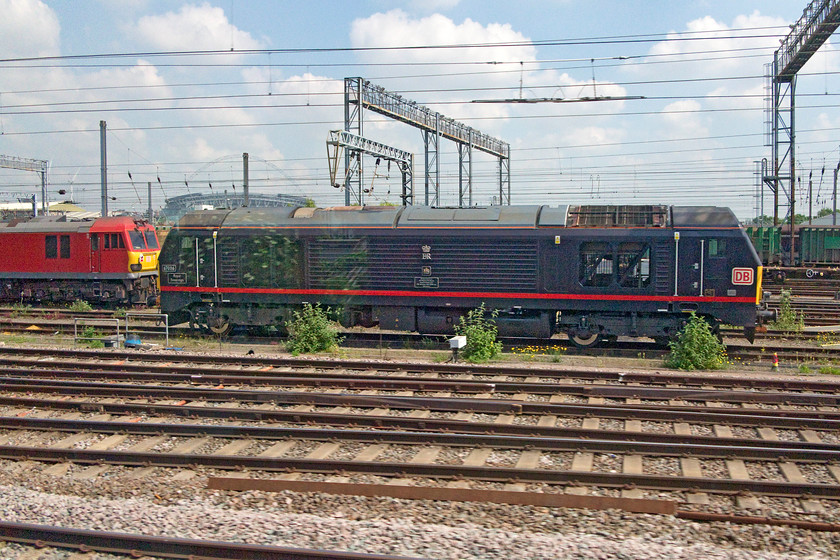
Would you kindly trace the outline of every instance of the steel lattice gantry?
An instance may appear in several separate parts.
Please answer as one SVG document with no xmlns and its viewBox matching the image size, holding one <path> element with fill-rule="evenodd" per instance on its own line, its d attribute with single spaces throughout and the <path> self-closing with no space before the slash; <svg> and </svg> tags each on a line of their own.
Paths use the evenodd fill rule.
<svg viewBox="0 0 840 560">
<path fill-rule="evenodd" d="M 779 224 L 779 191 L 786 193 L 789 201 L 789 212 L 792 221 L 795 214 L 795 96 L 796 74 L 840 25 L 840 0 L 812 0 L 775 53 L 773 62 L 767 69 L 768 86 L 771 91 L 772 115 L 769 123 L 769 142 L 772 147 L 772 171 L 766 163 L 762 171 L 764 182 L 774 194 L 774 224 Z"/>
<path fill-rule="evenodd" d="M 403 205 L 410 205 L 414 204 L 413 183 L 413 155 L 409 152 L 385 145 L 342 130 L 332 130 L 327 141 L 327 151 L 331 185 L 340 187 L 336 180 L 341 149 L 344 148 L 349 158 L 349 166 L 346 166 L 344 185 L 348 185 L 354 179 L 361 176 L 361 154 L 366 154 L 398 164 L 402 177 L 402 190 L 401 199 Z M 363 189 L 358 191 L 358 204 L 363 205 Z"/>
<path fill-rule="evenodd" d="M 47 193 L 47 178 L 49 163 L 47 160 L 40 160 L 0 155 L 0 167 L 27 171 L 31 171 L 39 173 L 41 178 L 42 202 L 42 214 L 46 215 L 48 206 Z"/>
<path fill-rule="evenodd" d="M 472 150 L 476 149 L 497 157 L 499 162 L 498 172 L 499 204 L 510 204 L 510 149 L 509 144 L 485 134 L 421 105 L 374 85 L 360 77 L 345 78 L 345 130 L 359 137 L 364 137 L 363 109 L 368 109 L 420 129 L 423 135 L 425 151 L 425 205 L 439 206 L 440 166 L 439 156 L 441 139 L 447 139 L 458 143 L 459 165 L 459 206 L 472 205 Z M 350 206 L 352 197 L 361 205 L 362 192 L 361 185 L 362 177 L 361 168 L 346 185 L 345 202 Z M 345 155 L 345 169 L 349 171 L 353 164 L 348 151 Z"/>
</svg>

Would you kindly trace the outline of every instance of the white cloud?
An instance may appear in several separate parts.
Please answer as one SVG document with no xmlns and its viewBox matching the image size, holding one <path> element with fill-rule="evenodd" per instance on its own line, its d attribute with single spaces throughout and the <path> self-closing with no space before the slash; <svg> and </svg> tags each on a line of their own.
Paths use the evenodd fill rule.
<svg viewBox="0 0 840 560">
<path fill-rule="evenodd" d="M 137 28 L 140 38 L 155 48 L 170 51 L 221 50 L 235 49 L 240 50 L 263 48 L 263 43 L 253 37 L 247 32 L 238 29 L 229 21 L 222 8 L 204 3 L 200 5 L 189 4 L 182 6 L 179 12 L 168 12 L 162 15 L 144 16 L 138 21 Z"/>
<path fill-rule="evenodd" d="M 661 75 L 665 72 L 672 78 L 690 76 L 697 77 L 731 75 L 761 75 L 764 64 L 769 61 L 768 54 L 778 47 L 777 35 L 766 28 L 785 27 L 788 22 L 781 18 L 764 16 L 755 10 L 751 15 L 737 16 L 730 27 L 708 15 L 688 22 L 684 31 L 671 31 L 667 40 L 657 43 L 650 50 L 650 58 L 644 58 L 642 64 L 628 64 L 626 68 L 649 74 Z M 676 64 L 662 64 L 669 61 Z"/>
<path fill-rule="evenodd" d="M 662 112 L 662 116 L 664 131 L 662 135 L 666 137 L 678 138 L 703 136 L 709 134 L 708 130 L 703 124 L 697 113 L 702 107 L 701 104 L 694 100 L 680 100 L 667 105 Z"/>
<path fill-rule="evenodd" d="M 3 58 L 49 56 L 59 54 L 59 39 L 60 27 L 58 19 L 52 9 L 42 2 L 37 0 L 0 0 L 0 12 L 3 16 L 0 20 L 0 49 L 3 53 Z"/>
<path fill-rule="evenodd" d="M 229 154 L 229 152 L 211 146 L 204 137 L 196 137 L 189 148 L 190 157 L 197 161 L 212 161 Z"/>
<path fill-rule="evenodd" d="M 372 55 L 362 54 L 366 59 L 374 55 L 378 60 L 397 61 L 498 61 L 516 62 L 535 60 L 536 50 L 525 36 L 513 30 L 509 24 L 492 23 L 485 26 L 468 18 L 459 24 L 440 14 L 435 14 L 419 19 L 412 19 L 402 10 L 393 10 L 386 13 L 377 13 L 367 18 L 355 20 L 351 26 L 350 40 L 354 47 L 435 46 L 494 43 L 524 43 L 520 46 L 479 47 L 452 49 L 431 49 L 423 48 L 414 50 L 380 51 Z"/>
<path fill-rule="evenodd" d="M 734 88 L 727 86 L 722 86 L 711 91 L 707 95 L 706 105 L 711 109 L 763 109 L 765 105 L 765 98 L 768 94 L 763 84 L 756 84 L 748 88 Z"/>
<path fill-rule="evenodd" d="M 573 98 L 593 95 L 592 83 L 583 77 L 579 78 L 552 70 L 542 70 L 537 63 L 537 50 L 528 37 L 517 31 L 510 24 L 496 23 L 482 24 L 469 18 L 459 23 L 439 14 L 414 19 L 399 9 L 353 21 L 350 39 L 355 48 L 381 48 L 403 46 L 424 46 L 418 49 L 364 51 L 359 55 L 365 62 L 394 63 L 440 62 L 440 66 L 422 71 L 432 74 L 428 79 L 396 80 L 379 84 L 397 92 L 411 89 L 430 90 L 417 93 L 408 92 L 404 96 L 436 109 L 445 115 L 464 121 L 476 118 L 484 119 L 476 127 L 491 134 L 505 127 L 505 118 L 511 114 L 528 115 L 556 111 L 566 115 L 590 111 L 584 104 L 564 104 L 560 106 L 489 103 L 470 103 L 474 99 L 506 99 L 520 97 L 520 81 L 524 98 L 554 97 Z M 597 95 L 625 96 L 625 89 L 610 83 L 597 83 Z M 598 109 L 608 113 L 620 111 L 622 103 L 611 103 Z M 462 48 L 424 48 L 430 46 L 449 46 L 453 45 L 475 45 Z M 456 62 L 476 64 L 451 64 Z M 435 102 L 447 103 L 435 106 Z"/>
</svg>

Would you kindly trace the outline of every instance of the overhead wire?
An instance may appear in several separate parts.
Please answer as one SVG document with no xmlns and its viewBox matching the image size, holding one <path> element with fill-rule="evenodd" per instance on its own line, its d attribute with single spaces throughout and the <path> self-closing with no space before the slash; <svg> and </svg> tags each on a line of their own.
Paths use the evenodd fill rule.
<svg viewBox="0 0 840 560">
<path fill-rule="evenodd" d="M 241 56 L 245 54 L 291 54 L 381 52 L 443 50 L 482 48 L 549 46 L 570 46 L 643 43 L 658 42 L 666 39 L 671 42 L 731 40 L 736 39 L 757 39 L 778 38 L 779 33 L 769 33 L 757 35 L 728 34 L 729 31 L 735 32 L 785 30 L 784 26 L 763 26 L 728 30 L 706 31 L 683 31 L 676 38 L 672 32 L 606 36 L 600 37 L 493 42 L 477 43 L 463 43 L 428 45 L 376 46 L 366 47 L 292 47 L 269 49 L 184 50 L 180 51 L 144 51 L 41 56 L 0 58 L 0 64 L 11 62 L 27 62 L 51 60 L 84 60 L 135 57 L 225 56 Z"/>
<path fill-rule="evenodd" d="M 86 101 L 81 103 L 67 102 L 35 104 L 29 105 L 29 107 L 49 107 L 86 104 L 90 105 L 105 104 L 136 103 L 183 101 L 196 101 L 214 99 L 231 99 L 240 98 L 245 99 L 263 96 L 259 94 L 244 94 L 242 95 L 210 96 L 185 96 L 154 99 L 116 100 L 104 100 Z M 195 125 L 171 126 L 133 127 L 113 128 L 110 130 L 126 131 L 193 129 L 251 126 L 298 126 L 305 123 L 295 122 L 276 122 L 274 123 L 254 123 Z M 709 78 L 696 78 L 677 80 L 650 80 L 620 83 L 615 85 L 641 85 L 664 84 L 691 83 L 700 81 L 721 80 L 745 80 L 762 78 L 762 76 L 735 76 L 731 77 Z M 403 94 L 421 94 L 450 95 L 457 92 L 484 91 L 502 91 L 514 88 L 471 88 L 447 89 L 405 90 Z M 130 108 L 105 108 L 101 108 L 88 110 L 84 109 L 52 111 L 56 113 L 69 112 L 108 112 L 140 110 L 177 110 L 188 109 L 183 107 L 161 108 L 140 107 Z M 219 105 L 208 107 L 199 107 L 205 110 L 278 108 L 299 108 L 303 106 L 294 104 L 287 104 L 283 105 L 272 105 L 268 107 L 261 105 Z M 228 54 L 227 51 L 222 52 L 210 51 L 202 52 L 185 52 L 155 53 L 154 56 L 182 56 L 187 54 L 205 56 L 211 55 Z M 689 113 L 706 113 L 726 111 L 743 111 L 743 108 L 734 109 L 714 109 L 684 110 L 671 112 L 672 114 Z M 650 96 L 650 100 L 661 100 L 695 98 L 709 99 L 709 96 Z M 561 117 L 557 115 L 523 115 L 505 116 L 506 119 L 527 119 Z M 612 116 L 661 115 L 661 112 L 623 112 L 607 115 Z M 49 114 L 50 111 L 6 112 L 13 107 L 7 106 L 3 108 L 5 114 L 14 115 L 37 114 Z M 463 105 L 464 101 L 444 100 L 442 101 L 427 101 L 426 103 L 437 105 Z M 623 42 L 626 44 L 638 42 L 652 41 L 654 39 L 640 39 L 647 36 L 624 36 L 634 38 Z M 740 99 L 755 98 L 761 96 L 743 96 L 717 96 L 716 99 Z M 634 156 L 650 155 L 654 152 L 619 153 L 618 155 L 627 157 Z M 604 116 L 600 113 L 585 113 L 573 115 L 575 117 L 591 117 Z M 518 46 L 529 46 L 534 45 L 541 46 L 550 44 L 542 42 L 524 42 Z M 616 157 L 616 154 L 597 155 L 591 156 L 580 156 L 580 159 L 603 157 Z M 557 85 L 531 85 L 528 89 L 541 89 L 555 87 Z M 335 95 L 340 92 L 333 93 L 325 92 L 308 92 L 308 95 L 318 96 L 323 95 Z M 397 67 L 401 65 L 392 63 L 365 63 L 371 66 L 376 65 Z M 837 105 L 822 104 L 809 107 L 811 108 L 833 108 Z M 688 53 L 669 53 L 663 56 L 678 58 Z M 309 104 L 313 107 L 334 107 L 338 104 Z M 282 96 L 304 95 L 301 93 L 297 94 L 287 93 L 274 93 L 274 97 Z M 606 38 L 605 42 L 594 42 L 588 44 L 600 44 L 613 43 L 615 38 Z M 691 37 L 680 40 L 707 40 L 711 37 Z M 660 60 L 655 63 L 675 63 L 682 62 L 681 60 Z M 690 150 L 667 151 L 667 154 L 678 153 L 686 151 L 697 152 L 697 148 Z M 321 121 L 304 124 L 332 124 L 336 121 Z M 147 53 L 122 53 L 114 56 L 127 56 L 138 55 Z M 269 54 L 284 51 L 271 50 L 269 51 L 258 51 L 258 54 Z M 744 146 L 742 147 L 729 147 L 725 149 L 750 149 L 756 146 Z M 471 48 L 477 46 L 491 46 L 488 44 L 481 45 L 461 45 L 460 48 Z M 464 120 L 488 120 L 495 117 L 483 117 Z M 56 133 L 56 131 L 49 131 L 39 132 L 35 131 L 30 134 L 37 134 L 41 133 L 48 134 Z M 374 119 L 367 122 L 390 122 L 385 119 Z M 396 80 L 402 78 L 399 76 L 391 76 L 382 79 Z M 309 51 L 303 49 L 293 52 L 328 52 L 326 51 Z M 433 46 L 432 48 L 454 48 L 454 46 Z M 466 62 L 458 64 L 489 64 L 478 62 Z M 614 60 L 618 57 L 604 57 L 603 60 Z M 510 46 L 513 44 L 493 44 L 494 46 Z M 451 76 L 455 74 L 443 74 L 439 73 L 435 76 Z M 768 47 L 756 47 L 755 49 L 765 51 Z M 531 176 L 535 179 L 541 176 L 534 172 Z M 612 166 L 605 166 L 601 165 L 598 169 L 607 169 Z M 551 69 L 537 69 L 541 71 L 557 70 L 558 68 Z M 806 109 L 810 106 L 798 106 L 797 109 Z M 353 65 L 362 67 L 366 64 L 354 63 Z M 747 37 L 727 36 L 728 39 Z M 723 148 L 704 148 L 711 151 Z M 759 111 L 759 107 L 745 110 Z M 243 54 L 244 51 L 237 51 L 232 54 Z M 327 82 L 338 82 L 338 80 L 323 80 Z M 317 64 L 307 63 L 307 66 L 317 66 Z M 605 178 L 609 176 L 609 172 L 604 171 Z M 188 86 L 173 85 L 170 87 L 186 87 Z M 258 82 L 246 82 L 248 86 Z M 575 149 L 571 145 L 563 149 Z M 513 72 L 517 70 L 505 70 L 502 72 Z M 517 64 L 512 61 L 502 64 Z M 25 104 L 16 108 L 26 108 Z M 110 55 L 91 55 L 105 57 Z M 620 63 L 609 64 L 614 67 Z M 672 176 L 680 174 L 673 171 Z M 561 45 L 557 41 L 553 46 Z M 187 108 L 191 111 L 199 108 Z M 481 72 L 486 74 L 498 72 Z M 399 48 L 395 47 L 386 49 L 388 50 Z M 465 75 L 462 71 L 457 75 Z M 755 35 L 747 38 L 757 38 Z M 38 89 L 31 92 L 38 93 Z M 660 175 L 667 175 L 663 171 Z M 540 62 L 535 60 L 534 65 Z M 28 134 L 26 133 L 12 133 L 16 134 Z M 124 86 L 128 89 L 132 86 Z M 287 64 L 282 66 L 293 66 Z M 679 138 L 674 141 L 681 141 Z M 523 163 L 528 162 L 527 158 Z M 251 67 L 258 66 L 252 64 Z M 586 85 L 583 81 L 581 85 Z M 577 87 L 573 85 L 569 87 Z"/>
</svg>

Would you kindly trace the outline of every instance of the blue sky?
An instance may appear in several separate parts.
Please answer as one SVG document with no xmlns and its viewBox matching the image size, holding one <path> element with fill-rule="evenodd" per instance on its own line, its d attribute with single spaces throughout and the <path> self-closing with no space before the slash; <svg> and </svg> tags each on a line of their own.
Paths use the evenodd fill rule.
<svg viewBox="0 0 840 560">
<path fill-rule="evenodd" d="M 754 216 L 758 207 L 754 162 L 767 157 L 764 72 L 773 52 L 808 2 L 756 1 L 705 2 L 544 0 L 513 3 L 464 0 L 325 2 L 94 0 L 62 1 L 0 0 L 5 17 L 0 26 L 0 154 L 50 161 L 50 199 L 72 198 L 92 210 L 99 210 L 99 121 L 107 121 L 110 209 L 145 209 L 147 181 L 153 182 L 153 206 L 160 208 L 166 196 L 241 188 L 241 153 L 249 152 L 252 191 L 310 196 L 321 206 L 343 204 L 344 192 L 329 185 L 325 142 L 330 129 L 343 128 L 343 78 L 358 75 L 511 144 L 511 199 L 518 204 L 714 204 L 732 207 L 743 220 Z M 827 44 L 801 71 L 797 84 L 797 160 L 803 186 L 798 209 L 802 212 L 808 177 L 812 174 L 814 210 L 829 205 L 833 171 L 840 158 L 840 114 L 837 110 L 840 63 L 834 41 Z M 367 116 L 364 136 L 415 153 L 416 192 L 422 189 L 423 141 L 416 128 Z M 399 174 L 365 163 L 369 203 L 398 202 Z M 441 146 L 441 205 L 457 204 L 457 152 L 453 143 Z M 480 205 L 493 203 L 495 159 L 474 155 L 474 202 Z M 638 100 L 553 104 L 475 104 L 476 99 L 561 97 L 568 99 L 594 96 L 642 96 Z M 0 168 L 0 192 L 40 193 L 37 175 Z M 217 55 L 161 56 L 161 52 L 228 51 Z M 449 45 L 447 49 L 399 49 L 394 47 Z M 765 213 L 772 214 L 769 193 L 765 193 Z"/>
</svg>

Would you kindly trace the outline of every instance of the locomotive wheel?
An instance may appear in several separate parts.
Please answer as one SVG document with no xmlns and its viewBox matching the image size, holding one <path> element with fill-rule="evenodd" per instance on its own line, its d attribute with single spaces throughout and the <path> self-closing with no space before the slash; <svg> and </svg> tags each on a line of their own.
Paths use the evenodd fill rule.
<svg viewBox="0 0 840 560">
<path fill-rule="evenodd" d="M 229 321 L 227 317 L 219 317 L 209 322 L 208 327 L 210 331 L 214 334 L 218 336 L 225 336 L 231 332 L 233 328 L 233 324 Z"/>
<path fill-rule="evenodd" d="M 575 347 L 583 349 L 596 347 L 601 341 L 601 335 L 598 333 L 578 334 L 577 331 L 570 331 L 568 334 L 569 339 Z"/>
</svg>

